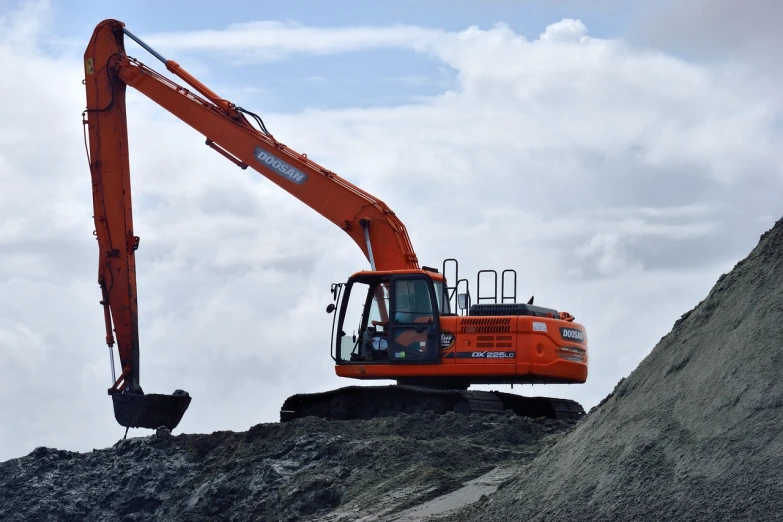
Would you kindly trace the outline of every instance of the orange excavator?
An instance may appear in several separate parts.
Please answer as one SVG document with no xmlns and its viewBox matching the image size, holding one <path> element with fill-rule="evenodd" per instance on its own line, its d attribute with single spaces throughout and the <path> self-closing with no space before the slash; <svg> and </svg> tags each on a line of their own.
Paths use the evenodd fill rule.
<svg viewBox="0 0 783 522">
<path fill-rule="evenodd" d="M 508 410 L 531 417 L 572 418 L 585 414 L 580 404 L 570 400 L 471 390 L 473 384 L 518 384 L 585 383 L 587 376 L 587 340 L 585 329 L 568 313 L 516 300 L 516 271 L 498 272 L 484 269 L 477 275 L 476 300 L 473 304 L 468 280 L 460 278 L 457 260 L 446 259 L 440 269 L 420 266 L 404 224 L 385 203 L 275 139 L 257 115 L 218 96 L 172 60 L 166 60 L 116 20 L 105 20 L 96 27 L 84 55 L 87 107 L 83 114 L 92 180 L 95 232 L 99 246 L 99 280 L 113 383 L 110 389 L 116 421 L 124 427 L 176 428 L 190 403 L 189 393 L 177 389 L 173 394 L 145 394 L 140 385 L 140 358 L 135 253 L 141 243 L 133 228 L 125 91 L 129 85 L 205 136 L 205 143 L 236 166 L 253 169 L 342 229 L 361 248 L 371 266 L 330 287 L 333 301 L 326 310 L 333 315 L 331 353 L 337 376 L 362 380 L 396 380 L 395 386 L 351 386 L 327 392 L 293 395 L 283 403 L 280 414 L 281 422 L 312 414 L 327 419 L 351 419 L 420 412 L 502 413 Z M 164 64 L 167 70 L 189 86 L 182 86 L 126 54 L 124 42 L 126 35 Z M 120 364 L 120 375 L 115 374 L 114 355 L 115 334 Z"/>
</svg>

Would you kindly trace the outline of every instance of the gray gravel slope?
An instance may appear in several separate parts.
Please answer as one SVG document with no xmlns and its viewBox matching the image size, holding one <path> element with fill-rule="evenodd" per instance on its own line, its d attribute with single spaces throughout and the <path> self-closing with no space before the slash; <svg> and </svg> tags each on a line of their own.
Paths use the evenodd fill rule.
<svg viewBox="0 0 783 522">
<path fill-rule="evenodd" d="M 502 486 L 494 495 L 461 511 L 452 521 L 647 520 L 783 520 L 783 307 L 783 219 L 763 235 L 757 247 L 728 274 L 721 277 L 703 302 L 684 315 L 631 375 L 619 383 L 614 392 L 581 423 Z M 644 327 L 644 317 L 639 318 L 640 329 Z"/>
</svg>

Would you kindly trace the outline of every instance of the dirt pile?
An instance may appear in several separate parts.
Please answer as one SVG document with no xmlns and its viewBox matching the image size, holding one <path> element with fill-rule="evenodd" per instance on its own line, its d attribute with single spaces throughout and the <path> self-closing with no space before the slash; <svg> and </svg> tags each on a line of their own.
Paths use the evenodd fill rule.
<svg viewBox="0 0 783 522">
<path fill-rule="evenodd" d="M 783 219 L 763 235 L 757 247 L 728 274 L 721 277 L 706 299 L 676 322 L 673 329 L 629 377 L 620 382 L 612 394 L 578 426 L 507 481 L 495 494 L 465 509 L 452 521 L 563 520 L 783 520 L 783 295 Z"/>
<path fill-rule="evenodd" d="M 315 418 L 257 426 L 245 433 L 220 432 L 209 435 L 172 435 L 164 430 L 151 437 L 121 441 L 111 448 L 83 454 L 40 448 L 25 457 L 0 464 L 0 520 L 307 520 L 346 521 L 448 519 L 454 522 L 524 520 L 542 521 L 577 520 L 783 520 L 783 269 L 783 219 L 732 272 L 721 277 L 706 299 L 676 322 L 673 329 L 629 377 L 620 382 L 611 395 L 576 426 L 562 421 L 533 420 L 511 416 L 409 415 L 363 421 L 328 422 Z"/>
<path fill-rule="evenodd" d="M 0 520 L 265 520 L 374 520 L 383 519 L 412 520 L 477 500 L 479 494 L 493 492 L 495 483 L 509 476 L 496 466 L 510 461 L 526 463 L 572 424 L 562 421 L 538 420 L 496 415 L 484 417 L 449 414 L 439 416 L 429 413 L 371 420 L 326 422 L 313 417 L 282 424 L 261 424 L 244 433 L 220 432 L 209 435 L 172 435 L 164 429 L 150 437 L 129 439 L 107 449 L 82 454 L 40 447 L 27 456 L 0 464 Z M 462 483 L 477 479 L 466 493 Z"/>
</svg>

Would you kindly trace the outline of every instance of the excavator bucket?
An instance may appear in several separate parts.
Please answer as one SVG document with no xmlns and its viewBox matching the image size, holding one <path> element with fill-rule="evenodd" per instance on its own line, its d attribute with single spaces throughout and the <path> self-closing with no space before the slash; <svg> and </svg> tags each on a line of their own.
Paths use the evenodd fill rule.
<svg viewBox="0 0 783 522">
<path fill-rule="evenodd" d="M 148 394 L 118 393 L 112 395 L 115 418 L 120 425 L 130 428 L 140 428 L 155 429 L 164 426 L 170 430 L 176 428 L 190 404 L 191 398 L 188 393 L 178 389 L 173 395 L 159 394 Z"/>
</svg>

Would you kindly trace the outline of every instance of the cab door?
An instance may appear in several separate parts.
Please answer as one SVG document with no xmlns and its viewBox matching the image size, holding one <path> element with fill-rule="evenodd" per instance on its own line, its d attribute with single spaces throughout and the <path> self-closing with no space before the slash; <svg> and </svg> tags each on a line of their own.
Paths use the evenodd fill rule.
<svg viewBox="0 0 783 522">
<path fill-rule="evenodd" d="M 439 362 L 439 313 L 432 280 L 424 275 L 410 275 L 391 278 L 389 344 L 389 362 L 402 363 L 419 363 L 427 361 Z"/>
</svg>

